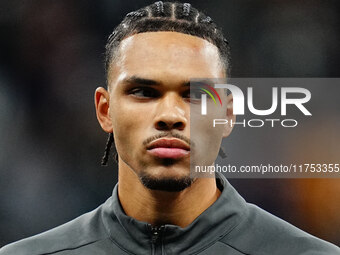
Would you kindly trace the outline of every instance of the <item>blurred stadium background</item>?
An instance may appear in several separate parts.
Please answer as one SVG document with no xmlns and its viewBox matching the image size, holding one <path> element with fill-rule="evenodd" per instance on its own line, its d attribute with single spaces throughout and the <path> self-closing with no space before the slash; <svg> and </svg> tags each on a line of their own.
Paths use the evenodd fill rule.
<svg viewBox="0 0 340 255">
<path fill-rule="evenodd" d="M 103 56 L 106 39 L 125 14 L 154 1 L 141 1 L 101 0 L 97 1 L 81 0 L 1 0 L 0 5 L 0 154 L 0 247 L 10 242 L 36 234 L 61 224 L 97 207 L 109 197 L 117 180 L 117 170 L 111 158 L 110 167 L 102 168 L 100 162 L 107 136 L 100 128 L 95 117 L 93 94 L 96 87 L 105 85 Z M 310 0 L 242 0 L 190 1 L 193 6 L 206 12 L 221 26 L 230 42 L 232 50 L 232 76 L 237 77 L 339 77 L 340 71 L 339 67 L 340 59 L 339 46 L 340 6 L 338 1 Z M 256 179 L 250 180 L 230 180 L 239 192 L 248 200 L 310 233 L 339 245 L 340 241 L 340 179 Z M 305 130 L 296 140 L 294 157 L 308 161 L 313 158 L 311 140 L 315 139 L 321 143 L 325 140 L 317 134 L 321 130 Z M 335 108 L 333 117 L 339 120 L 340 108 L 338 93 L 335 97 Z M 340 142 L 338 137 L 330 137 L 336 145 Z M 339 160 L 339 154 L 331 156 L 330 160 Z M 331 147 L 325 153 L 326 160 L 332 151 Z M 266 156 L 266 149 L 264 145 L 260 150 Z M 327 134 L 327 124 L 322 131 Z"/>
</svg>

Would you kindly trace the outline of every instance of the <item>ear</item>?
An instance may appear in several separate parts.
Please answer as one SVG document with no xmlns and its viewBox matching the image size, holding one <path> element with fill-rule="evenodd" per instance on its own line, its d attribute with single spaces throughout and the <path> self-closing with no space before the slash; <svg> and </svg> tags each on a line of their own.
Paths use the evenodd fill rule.
<svg viewBox="0 0 340 255">
<path fill-rule="evenodd" d="M 231 127 L 230 123 L 235 123 L 236 119 L 236 117 L 233 113 L 233 96 L 234 95 L 230 94 L 227 96 L 227 100 L 226 119 L 228 120 L 228 124 L 224 125 L 223 136 L 223 138 L 225 138 L 229 136 L 232 131 L 233 127 L 233 124 Z"/>
<path fill-rule="evenodd" d="M 109 107 L 110 99 L 109 92 L 105 89 L 102 87 L 98 87 L 95 92 L 94 98 L 95 100 L 96 115 L 99 123 L 104 131 L 108 133 L 113 133 L 112 122 L 109 113 Z"/>
</svg>

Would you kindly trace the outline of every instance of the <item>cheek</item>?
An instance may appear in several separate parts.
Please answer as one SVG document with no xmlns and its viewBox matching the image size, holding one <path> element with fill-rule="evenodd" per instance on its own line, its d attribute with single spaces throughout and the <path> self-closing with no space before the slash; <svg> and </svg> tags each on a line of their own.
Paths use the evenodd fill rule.
<svg viewBox="0 0 340 255">
<path fill-rule="evenodd" d="M 222 119 L 226 117 L 223 113 L 223 109 L 221 109 L 216 111 L 212 111 L 205 116 L 198 115 L 197 119 L 191 119 L 191 138 L 195 144 L 195 147 L 193 157 L 191 163 L 195 165 L 209 165 L 213 163 L 217 158 L 223 135 L 224 128 L 223 125 L 218 125 L 215 127 L 213 127 L 213 119 Z"/>
<path fill-rule="evenodd" d="M 136 135 L 138 135 L 137 129 L 139 120 L 138 114 L 134 111 L 128 107 L 124 107 L 124 105 L 119 102 L 116 103 L 121 107 L 113 107 L 110 111 L 111 119 L 112 117 L 113 130 L 115 141 L 118 152 L 122 157 L 126 150 L 130 150 L 136 140 Z"/>
<path fill-rule="evenodd" d="M 141 148 L 143 142 L 147 137 L 147 133 L 146 131 L 150 125 L 150 121 L 145 113 L 146 111 L 145 107 L 137 106 L 129 101 L 121 100 L 115 100 L 116 104 L 110 110 L 110 115 L 112 119 L 115 142 L 119 155 L 124 159 L 129 160 L 129 158 L 134 157 Z"/>
<path fill-rule="evenodd" d="M 195 144 L 194 154 L 192 155 L 196 165 L 209 165 L 213 163 L 216 159 L 218 154 L 222 138 L 222 132 L 224 131 L 219 128 L 213 129 L 210 123 L 208 125 L 206 122 L 202 125 L 197 125 L 194 129 L 191 134 L 191 138 Z"/>
</svg>

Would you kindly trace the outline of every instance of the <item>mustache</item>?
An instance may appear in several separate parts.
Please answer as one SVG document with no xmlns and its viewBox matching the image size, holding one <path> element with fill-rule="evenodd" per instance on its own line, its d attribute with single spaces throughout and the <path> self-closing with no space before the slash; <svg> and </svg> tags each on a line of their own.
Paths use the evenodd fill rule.
<svg viewBox="0 0 340 255">
<path fill-rule="evenodd" d="M 148 138 L 143 141 L 143 145 L 145 146 L 157 139 L 165 137 L 177 138 L 187 143 L 190 147 L 194 147 L 195 146 L 193 142 L 188 138 L 185 136 L 177 133 L 171 132 L 162 132 Z"/>
</svg>

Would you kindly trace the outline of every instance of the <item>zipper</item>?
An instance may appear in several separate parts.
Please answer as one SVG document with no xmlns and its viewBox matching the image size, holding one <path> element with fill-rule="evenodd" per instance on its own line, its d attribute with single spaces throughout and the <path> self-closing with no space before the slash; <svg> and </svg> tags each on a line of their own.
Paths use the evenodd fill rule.
<svg viewBox="0 0 340 255">
<path fill-rule="evenodd" d="M 162 243 L 159 245 L 158 245 L 160 242 L 161 241 L 163 232 L 165 227 L 164 225 L 159 226 L 155 226 L 149 225 L 150 230 L 151 234 L 152 253 L 152 255 L 161 254 L 163 254 L 162 249 Z M 160 252 L 156 253 L 159 249 L 160 247 Z"/>
</svg>

